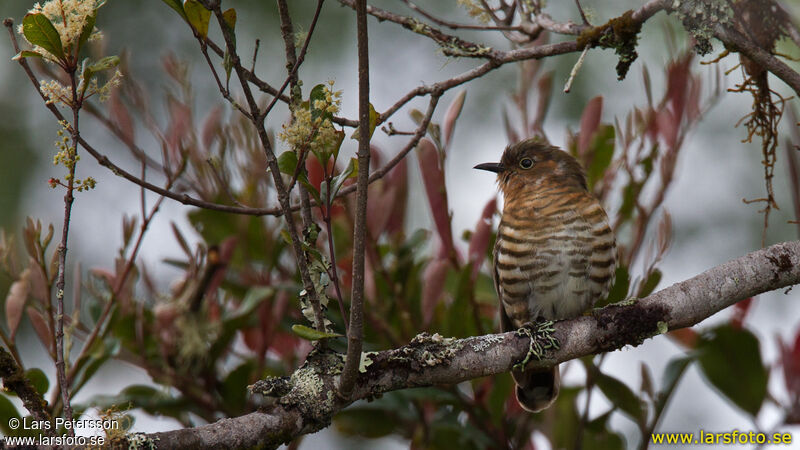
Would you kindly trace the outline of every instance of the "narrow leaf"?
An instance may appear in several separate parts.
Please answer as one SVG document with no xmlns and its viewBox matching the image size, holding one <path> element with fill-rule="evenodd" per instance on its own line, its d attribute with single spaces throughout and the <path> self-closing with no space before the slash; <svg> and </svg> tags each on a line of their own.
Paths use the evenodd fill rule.
<svg viewBox="0 0 800 450">
<path fill-rule="evenodd" d="M 95 10 L 95 13 L 90 16 L 86 18 L 86 21 L 80 35 L 78 42 L 78 51 L 83 47 L 90 37 L 94 29 L 96 21 L 97 10 Z"/>
<path fill-rule="evenodd" d="M 29 318 L 38 337 L 47 350 L 52 354 L 56 351 L 53 347 L 53 335 L 41 313 L 33 307 L 26 308 Z"/>
<path fill-rule="evenodd" d="M 347 179 L 356 177 L 358 173 L 358 162 L 356 158 L 351 158 L 346 169 L 339 174 L 333 178 L 331 188 L 331 198 L 335 198 L 339 190 L 343 184 Z"/>
<path fill-rule="evenodd" d="M 450 104 L 445 114 L 443 123 L 445 142 L 445 148 L 449 148 L 450 143 L 451 143 L 456 122 L 463 108 L 466 95 L 466 90 L 461 90 Z"/>
<path fill-rule="evenodd" d="M 598 96 L 591 99 L 587 104 L 581 116 L 578 144 L 578 152 L 582 157 L 588 151 L 592 139 L 600 123 L 602 112 L 603 100 L 603 96 Z"/>
<path fill-rule="evenodd" d="M 13 57 L 12 60 L 18 60 L 22 58 L 33 57 L 43 58 L 43 55 L 39 53 L 32 51 L 27 50 L 23 50 Z"/>
<path fill-rule="evenodd" d="M 437 231 L 445 249 L 447 255 L 456 254 L 452 236 L 450 217 L 443 170 L 440 166 L 440 159 L 434 143 L 429 138 L 422 138 L 417 147 L 417 155 L 428 201 Z"/>
<path fill-rule="evenodd" d="M 316 340 L 339 337 L 343 335 L 336 333 L 329 333 L 316 330 L 304 325 L 296 324 L 292 326 L 292 331 L 299 336 L 305 339 L 310 340 Z"/>
<path fill-rule="evenodd" d="M 107 56 L 88 66 L 88 68 L 92 73 L 96 73 L 102 71 L 118 66 L 120 62 L 120 58 L 117 56 Z"/>
<path fill-rule="evenodd" d="M 30 284 L 29 279 L 30 269 L 25 269 L 18 280 L 13 283 L 10 288 L 5 300 L 5 308 L 7 324 L 10 331 L 10 339 L 13 341 L 22 318 L 24 307 L 30 292 Z"/>
<path fill-rule="evenodd" d="M 23 33 L 26 39 L 32 44 L 40 46 L 50 53 L 58 59 L 64 59 L 64 55 L 63 46 L 58 32 L 48 18 L 44 14 L 38 13 L 32 14 L 28 13 L 23 19 Z"/>
<path fill-rule="evenodd" d="M 492 230 L 492 218 L 496 211 L 496 198 L 492 198 L 485 206 L 474 232 L 471 237 L 469 244 L 468 257 L 473 266 L 472 277 L 473 282 L 476 279 L 481 266 L 486 257 Z"/>
<path fill-rule="evenodd" d="M 615 135 L 615 128 L 611 125 L 605 125 L 595 132 L 592 140 L 592 144 L 589 149 L 593 151 L 590 158 L 591 162 L 588 168 L 587 173 L 589 187 L 592 188 L 596 182 L 602 179 L 607 169 L 611 162 L 614 153 Z"/>
</svg>

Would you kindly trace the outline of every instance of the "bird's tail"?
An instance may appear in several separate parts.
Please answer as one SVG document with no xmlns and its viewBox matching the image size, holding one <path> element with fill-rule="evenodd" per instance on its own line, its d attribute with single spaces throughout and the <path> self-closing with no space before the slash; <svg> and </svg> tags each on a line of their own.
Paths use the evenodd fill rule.
<svg viewBox="0 0 800 450">
<path fill-rule="evenodd" d="M 560 374 L 558 366 L 554 366 L 550 368 L 540 369 L 512 370 L 512 376 L 516 384 L 516 397 L 522 408 L 530 412 L 539 412 L 549 407 L 555 400 L 559 392 L 560 384 Z"/>
</svg>

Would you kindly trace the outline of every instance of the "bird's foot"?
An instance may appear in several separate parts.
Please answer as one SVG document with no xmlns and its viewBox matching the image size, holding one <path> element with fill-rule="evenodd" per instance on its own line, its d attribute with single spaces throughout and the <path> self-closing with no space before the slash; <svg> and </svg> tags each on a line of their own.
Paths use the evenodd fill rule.
<svg viewBox="0 0 800 450">
<path fill-rule="evenodd" d="M 529 322 L 525 324 L 515 332 L 517 336 L 523 337 L 526 336 L 529 338 L 529 349 L 524 359 L 515 364 L 513 369 L 518 370 L 523 370 L 533 357 L 540 361 L 546 350 L 559 348 L 559 341 L 552 335 L 555 330 L 553 321 L 538 320 L 534 323 Z"/>
</svg>

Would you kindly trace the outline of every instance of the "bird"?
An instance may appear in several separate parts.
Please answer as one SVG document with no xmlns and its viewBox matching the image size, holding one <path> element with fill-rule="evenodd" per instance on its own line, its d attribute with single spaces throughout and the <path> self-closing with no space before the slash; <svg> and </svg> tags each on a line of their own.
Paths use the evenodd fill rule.
<svg viewBox="0 0 800 450">
<path fill-rule="evenodd" d="M 553 321 L 578 317 L 599 300 L 606 297 L 614 280 L 616 265 L 616 243 L 607 214 L 598 199 L 588 190 L 585 172 L 578 161 L 568 153 L 533 137 L 505 148 L 500 163 L 481 163 L 473 168 L 497 173 L 497 180 L 504 202 L 493 253 L 493 277 L 500 304 L 500 323 L 503 331 L 511 331 L 540 320 Z M 539 412 L 549 407 L 557 397 L 561 385 L 558 365 L 549 368 L 512 370 L 517 401 L 528 412 Z"/>
</svg>

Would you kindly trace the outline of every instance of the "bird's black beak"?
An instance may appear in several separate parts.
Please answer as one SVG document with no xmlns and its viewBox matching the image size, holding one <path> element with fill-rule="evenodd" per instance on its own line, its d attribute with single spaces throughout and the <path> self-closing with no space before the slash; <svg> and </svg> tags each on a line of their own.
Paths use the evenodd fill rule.
<svg viewBox="0 0 800 450">
<path fill-rule="evenodd" d="M 474 169 L 484 170 L 499 173 L 505 170 L 504 166 L 500 163 L 483 163 L 475 166 L 474 165 Z"/>
</svg>

